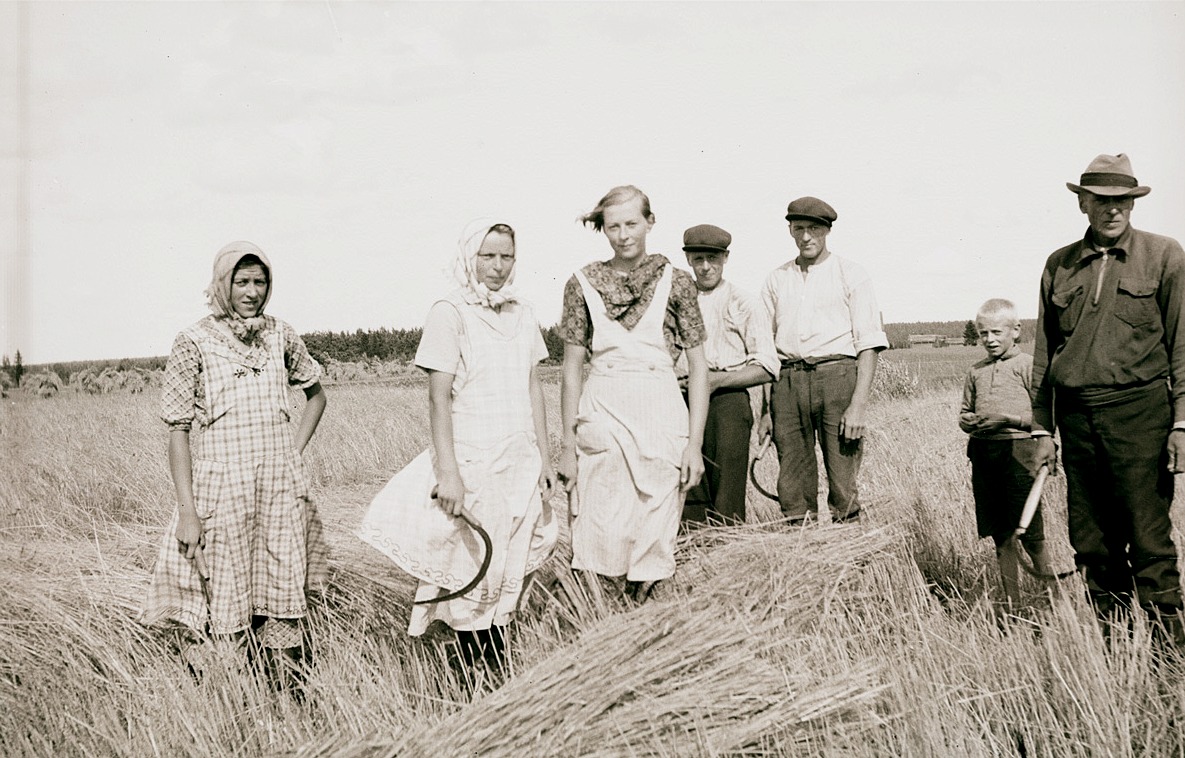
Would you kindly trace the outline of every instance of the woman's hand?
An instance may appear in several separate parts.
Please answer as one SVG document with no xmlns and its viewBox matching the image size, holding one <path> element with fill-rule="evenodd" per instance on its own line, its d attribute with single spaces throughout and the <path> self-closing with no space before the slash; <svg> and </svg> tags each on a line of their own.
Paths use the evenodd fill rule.
<svg viewBox="0 0 1185 758">
<path fill-rule="evenodd" d="M 577 460 L 575 448 L 565 446 L 561 451 L 557 469 L 557 478 L 567 493 L 571 493 L 575 487 L 577 478 Z"/>
<path fill-rule="evenodd" d="M 680 486 L 683 493 L 688 491 L 698 484 L 704 473 L 704 465 L 701 451 L 698 446 L 689 445 L 684 450 L 680 471 Z"/>
<path fill-rule="evenodd" d="M 193 559 L 198 549 L 205 546 L 203 526 L 193 507 L 189 506 L 180 508 L 178 522 L 175 532 L 179 551 L 184 554 L 187 559 Z"/>
<path fill-rule="evenodd" d="M 458 516 L 464 504 L 465 489 L 459 473 L 451 472 L 440 477 L 437 485 L 433 492 L 433 496 L 437 501 L 439 506 L 449 515 Z"/>
<path fill-rule="evenodd" d="M 541 499 L 545 503 L 549 501 L 554 493 L 556 482 L 556 473 L 549 463 L 545 463 L 542 471 L 540 475 L 538 484 L 541 495 Z"/>
</svg>

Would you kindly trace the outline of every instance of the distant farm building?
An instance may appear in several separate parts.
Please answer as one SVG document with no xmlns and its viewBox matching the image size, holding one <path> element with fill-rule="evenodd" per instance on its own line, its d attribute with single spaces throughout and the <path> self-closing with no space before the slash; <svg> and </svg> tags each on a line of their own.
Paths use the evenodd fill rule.
<svg viewBox="0 0 1185 758">
<path fill-rule="evenodd" d="M 908 339 L 911 347 L 929 346 L 938 348 L 957 345 L 963 345 L 965 341 L 963 337 L 957 337 L 933 334 L 911 334 Z"/>
</svg>

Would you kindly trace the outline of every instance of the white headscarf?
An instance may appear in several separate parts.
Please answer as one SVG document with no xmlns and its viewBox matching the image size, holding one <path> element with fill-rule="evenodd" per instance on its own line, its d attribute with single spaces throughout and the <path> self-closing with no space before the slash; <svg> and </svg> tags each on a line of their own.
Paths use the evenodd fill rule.
<svg viewBox="0 0 1185 758">
<path fill-rule="evenodd" d="M 484 284 L 478 280 L 476 270 L 476 256 L 491 227 L 502 222 L 490 217 L 485 217 L 474 220 L 467 224 L 458 242 L 458 252 L 451 266 L 450 273 L 462 288 L 466 302 L 496 308 L 507 302 L 515 302 L 519 296 L 512 287 L 516 268 L 512 267 L 502 287 L 496 291 L 492 291 Z"/>
</svg>

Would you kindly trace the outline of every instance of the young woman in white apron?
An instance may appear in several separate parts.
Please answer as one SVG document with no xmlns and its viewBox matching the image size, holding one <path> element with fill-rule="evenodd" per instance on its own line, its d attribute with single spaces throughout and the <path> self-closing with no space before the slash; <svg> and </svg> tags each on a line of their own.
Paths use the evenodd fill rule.
<svg viewBox="0 0 1185 758">
<path fill-rule="evenodd" d="M 615 255 L 610 261 L 589 263 L 570 279 L 565 290 L 561 334 L 565 342 L 562 396 L 563 442 L 558 475 L 569 491 L 573 517 L 573 568 L 625 579 L 625 592 L 644 601 L 657 581 L 670 577 L 675 571 L 675 543 L 686 493 L 703 475 L 701 447 L 708 400 L 706 366 L 702 346 L 705 336 L 693 278 L 686 272 L 675 270 L 664 256 L 646 254 L 646 236 L 655 222 L 646 195 L 633 186 L 613 188 L 582 221 L 606 236 Z M 686 405 L 674 372 L 674 357 L 685 351 L 689 364 L 688 399 Z M 591 350 L 591 366 L 587 381 L 583 380 L 585 359 Z"/>
<path fill-rule="evenodd" d="M 471 665 L 480 660 L 497 671 L 505 664 L 505 627 L 512 621 L 528 576 L 550 556 L 559 531 L 548 504 L 556 477 L 550 459 L 543 394 L 536 367 L 548 355 L 534 312 L 514 293 L 515 236 L 512 228 L 493 219 L 479 219 L 466 226 L 452 272 L 460 287 L 431 307 L 414 363 L 428 372 L 432 449 L 398 473 L 373 502 L 359 535 L 420 580 L 408 634 L 419 636 L 437 619 L 455 630 L 464 662 Z M 483 579 L 463 596 L 440 602 L 431 601 L 464 585 L 480 567 L 482 546 L 459 515 L 463 506 L 489 535 L 491 546 L 490 563 Z"/>
</svg>

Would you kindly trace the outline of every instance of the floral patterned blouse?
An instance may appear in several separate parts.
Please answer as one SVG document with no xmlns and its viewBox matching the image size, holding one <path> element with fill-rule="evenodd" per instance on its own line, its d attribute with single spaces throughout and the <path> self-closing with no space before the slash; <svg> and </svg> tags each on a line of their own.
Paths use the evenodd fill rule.
<svg viewBox="0 0 1185 758">
<path fill-rule="evenodd" d="M 630 330 L 646 311 L 652 300 L 658 280 L 669 261 L 663 255 L 651 254 L 633 271 L 622 273 L 611 268 L 607 262 L 593 262 L 582 269 L 589 281 L 605 301 L 608 315 Z M 705 343 L 706 335 L 694 280 L 688 272 L 673 268 L 671 287 L 664 320 L 664 336 L 673 360 L 684 350 Z M 581 286 L 574 274 L 565 285 L 562 314 L 559 329 L 560 335 L 566 344 L 577 345 L 592 350 L 592 324 Z"/>
</svg>

